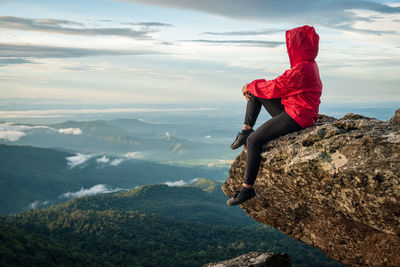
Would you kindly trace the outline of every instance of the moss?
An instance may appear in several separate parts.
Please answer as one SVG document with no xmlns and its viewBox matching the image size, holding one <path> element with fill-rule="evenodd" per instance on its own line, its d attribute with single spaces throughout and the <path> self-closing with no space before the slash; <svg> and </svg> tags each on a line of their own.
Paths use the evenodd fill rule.
<svg viewBox="0 0 400 267">
<path fill-rule="evenodd" d="M 317 131 L 317 135 L 322 139 L 323 139 L 326 133 L 326 128 L 323 128 Z"/>
<path fill-rule="evenodd" d="M 330 154 L 325 151 L 323 151 L 319 154 L 318 159 L 319 161 L 326 162 L 331 162 L 332 160 L 332 159 L 330 155 Z"/>
</svg>

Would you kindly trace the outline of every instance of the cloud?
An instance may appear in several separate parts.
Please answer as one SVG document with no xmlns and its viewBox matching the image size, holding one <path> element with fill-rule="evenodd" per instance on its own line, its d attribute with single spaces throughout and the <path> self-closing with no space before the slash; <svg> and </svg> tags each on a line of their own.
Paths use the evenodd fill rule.
<svg viewBox="0 0 400 267">
<path fill-rule="evenodd" d="M 110 160 L 108 157 L 104 156 L 100 158 L 98 158 L 95 160 L 99 163 L 108 163 Z"/>
<path fill-rule="evenodd" d="M 77 128 L 71 128 L 57 129 L 46 126 L 34 125 L 19 125 L 7 122 L 8 123 L 0 123 L 0 139 L 4 139 L 7 141 L 16 141 L 20 139 L 21 137 L 26 135 L 33 130 L 38 129 L 43 129 L 47 130 L 47 132 L 53 133 L 57 132 L 63 134 L 69 134 L 78 135 L 82 133 L 81 129 Z"/>
<path fill-rule="evenodd" d="M 110 163 L 111 166 L 117 166 L 126 160 L 132 159 L 136 159 L 143 158 L 143 156 L 141 152 L 128 152 L 128 153 L 123 154 L 124 158 L 115 158 L 111 160 L 111 159 L 105 156 L 103 156 L 102 158 L 98 158 L 95 160 L 99 163 Z"/>
<path fill-rule="evenodd" d="M 155 22 L 141 22 L 137 23 L 124 23 L 122 24 L 131 25 L 137 25 L 149 27 L 173 27 L 173 25 L 165 23 Z"/>
<path fill-rule="evenodd" d="M 125 154 L 124 153 L 124 157 L 125 157 L 129 159 L 138 159 L 143 158 L 143 154 L 140 152 L 129 152 Z"/>
<path fill-rule="evenodd" d="M 96 68 L 86 65 L 84 66 L 77 66 L 67 67 L 63 67 L 64 70 L 75 71 L 79 71 L 77 72 L 83 71 L 96 70 Z"/>
<path fill-rule="evenodd" d="M 35 45 L 24 45 L 18 44 L 2 43 L 0 46 L 0 57 L 17 57 L 40 58 L 64 58 L 85 57 L 94 56 L 117 55 L 133 55 L 156 54 L 161 54 L 161 52 L 154 51 L 148 50 L 119 50 L 97 49 L 78 48 L 68 47 L 41 46 Z"/>
<path fill-rule="evenodd" d="M 337 26 L 344 23 L 351 24 L 357 21 L 365 21 L 365 18 L 360 18 L 350 10 L 365 10 L 388 14 L 400 14 L 400 7 L 387 5 L 379 2 L 363 0 L 345 0 L 341 1 L 331 0 L 308 0 L 304 1 L 292 0 L 274 1 L 276 0 L 256 0 L 252 1 L 242 0 L 205 0 L 201 1 L 195 0 L 124 0 L 126 1 L 168 7 L 178 8 L 198 11 L 236 19 L 242 19 L 260 21 L 282 21 L 299 24 L 316 24 L 328 27 Z"/>
<path fill-rule="evenodd" d="M 126 189 L 116 188 L 113 189 L 108 186 L 109 185 L 103 184 L 98 184 L 88 189 L 84 189 L 83 186 L 79 191 L 75 192 L 70 192 L 64 193 L 59 196 L 59 198 L 75 198 L 84 196 L 102 194 L 107 193 L 111 193 L 123 190 L 127 190 Z"/>
<path fill-rule="evenodd" d="M 83 164 L 88 161 L 88 160 L 94 156 L 94 154 L 89 154 L 77 153 L 77 155 L 68 157 L 66 157 L 67 163 L 68 165 L 71 169 L 75 167 Z"/>
<path fill-rule="evenodd" d="M 208 111 L 217 110 L 217 108 L 115 108 L 95 109 L 91 109 L 60 109 L 38 110 L 0 110 L 0 118 L 28 118 L 67 117 L 71 115 L 82 114 L 103 114 L 122 113 L 129 112 L 133 113 L 140 112 L 168 112 L 173 113 L 177 112 L 198 111 Z"/>
<path fill-rule="evenodd" d="M 343 25 L 332 26 L 332 28 L 345 31 L 361 33 L 365 33 L 378 35 L 387 34 L 396 34 L 396 31 L 380 30 L 376 30 L 360 29 L 352 27 L 352 25 L 348 24 L 341 24 Z"/>
<path fill-rule="evenodd" d="M 65 34 L 82 35 L 90 36 L 99 35 L 108 35 L 121 36 L 133 38 L 138 39 L 150 39 L 148 34 L 155 31 L 151 29 L 134 30 L 130 28 L 85 28 L 84 24 L 77 22 L 65 20 L 47 19 L 31 19 L 9 16 L 0 16 L 0 28 L 19 30 L 37 31 L 42 32 Z M 82 28 L 70 27 L 73 26 L 78 26 Z"/>
<path fill-rule="evenodd" d="M 124 161 L 126 160 L 122 158 L 118 158 L 113 160 L 109 163 L 113 166 L 117 166 Z"/>
<path fill-rule="evenodd" d="M 25 132 L 15 131 L 10 130 L 6 131 L 0 130 L 0 139 L 4 139 L 4 140 L 13 142 L 16 141 L 23 136 L 27 134 L 23 133 Z"/>
<path fill-rule="evenodd" d="M 36 63 L 30 60 L 22 58 L 9 57 L 7 58 L 0 58 L 0 67 L 9 65 L 24 64 L 28 64 L 26 63 L 32 64 L 36 64 Z"/>
<path fill-rule="evenodd" d="M 124 158 L 117 158 L 111 159 L 106 156 L 105 155 L 100 158 L 98 158 L 97 157 L 96 162 L 101 163 L 108 163 L 112 166 L 117 166 L 126 160 L 132 159 L 136 159 L 141 158 L 143 157 L 141 152 L 129 152 L 125 154 L 124 153 Z"/>
<path fill-rule="evenodd" d="M 82 130 L 79 128 L 65 128 L 63 129 L 58 129 L 58 131 L 59 133 L 68 134 L 78 135 L 82 133 Z"/>
<path fill-rule="evenodd" d="M 182 186 L 196 182 L 199 179 L 197 178 L 190 180 L 189 182 L 182 180 L 172 182 L 168 181 L 164 182 L 166 183 L 163 183 L 171 187 L 178 186 Z"/>
<path fill-rule="evenodd" d="M 180 181 L 170 182 L 168 181 L 163 184 L 165 184 L 171 187 L 178 186 L 185 186 L 183 185 L 188 184 L 182 180 L 178 180 Z"/>
<path fill-rule="evenodd" d="M 0 139 L 4 139 L 4 140 L 13 142 L 19 140 L 21 137 L 26 135 L 28 131 L 35 129 L 49 129 L 47 130 L 55 131 L 55 129 L 45 126 L 40 126 L 22 125 L 18 125 L 11 123 L 0 123 Z"/>
<path fill-rule="evenodd" d="M 207 166 L 211 167 L 215 167 L 215 166 L 219 167 L 228 166 L 232 165 L 233 161 L 234 160 L 220 160 L 216 162 L 214 161 L 212 162 L 207 164 Z"/>
<path fill-rule="evenodd" d="M 284 32 L 284 30 L 278 29 L 268 29 L 270 30 L 251 31 L 240 31 L 222 32 L 203 32 L 202 34 L 212 35 L 223 36 L 246 36 L 263 35 L 267 35 L 275 33 Z"/>
<path fill-rule="evenodd" d="M 168 141 L 171 140 L 171 137 L 168 131 L 166 132 L 165 133 L 164 139 Z"/>
<path fill-rule="evenodd" d="M 276 47 L 285 44 L 284 42 L 273 41 L 269 41 L 249 40 L 208 40 L 200 39 L 198 40 L 183 40 L 186 42 L 197 42 L 201 43 L 220 44 L 235 45 L 244 46 L 248 46 L 267 47 Z"/>
<path fill-rule="evenodd" d="M 41 206 L 46 206 L 51 202 L 47 201 L 41 201 L 37 200 L 35 201 L 30 204 L 29 203 L 29 208 L 32 209 L 36 209 Z"/>
</svg>

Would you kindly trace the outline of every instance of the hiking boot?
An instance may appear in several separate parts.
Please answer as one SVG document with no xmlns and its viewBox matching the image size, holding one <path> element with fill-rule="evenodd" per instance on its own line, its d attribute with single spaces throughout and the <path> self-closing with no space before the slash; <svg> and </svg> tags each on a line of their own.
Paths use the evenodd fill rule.
<svg viewBox="0 0 400 267">
<path fill-rule="evenodd" d="M 235 195 L 226 202 L 227 205 L 230 206 L 236 206 L 254 197 L 255 197 L 255 192 L 253 188 L 246 188 L 242 186 L 241 190 L 237 191 L 236 191 Z"/>
<path fill-rule="evenodd" d="M 248 129 L 250 130 L 242 130 L 240 133 L 239 131 L 235 140 L 231 145 L 232 150 L 236 149 L 245 144 L 246 144 L 246 141 L 249 135 L 255 131 L 252 129 Z"/>
</svg>

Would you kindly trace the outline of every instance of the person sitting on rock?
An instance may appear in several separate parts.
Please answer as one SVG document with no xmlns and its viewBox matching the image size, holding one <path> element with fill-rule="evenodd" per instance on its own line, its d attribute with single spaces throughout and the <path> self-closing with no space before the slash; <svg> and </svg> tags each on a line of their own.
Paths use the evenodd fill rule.
<svg viewBox="0 0 400 267">
<path fill-rule="evenodd" d="M 317 120 L 322 89 L 322 84 L 320 79 L 318 67 L 315 58 L 317 57 L 319 45 L 319 36 L 312 27 L 306 25 L 301 27 L 296 28 L 286 31 L 286 40 L 287 52 L 289 56 L 291 68 L 287 70 L 280 76 L 275 79 L 267 81 L 263 79 L 259 79 L 243 86 L 242 92 L 246 99 L 247 103 L 243 129 L 238 134 L 231 146 L 232 149 L 236 149 L 245 144 L 247 149 L 246 168 L 244 182 L 240 190 L 236 192 L 234 196 L 227 201 L 227 206 L 236 206 L 255 196 L 255 192 L 253 186 L 257 176 L 261 158 L 262 146 L 267 142 L 273 139 L 295 131 L 299 131 L 305 128 L 313 126 Z M 272 117 L 272 118 L 263 124 L 254 131 L 253 127 L 261 109 L 262 105 Z"/>
</svg>

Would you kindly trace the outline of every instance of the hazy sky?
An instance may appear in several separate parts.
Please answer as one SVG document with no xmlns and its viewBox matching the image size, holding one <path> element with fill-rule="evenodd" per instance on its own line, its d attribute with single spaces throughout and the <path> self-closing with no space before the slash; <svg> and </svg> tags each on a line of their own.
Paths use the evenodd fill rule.
<svg viewBox="0 0 400 267">
<path fill-rule="evenodd" d="M 235 101 L 243 98 L 240 91 L 243 84 L 259 78 L 272 79 L 284 72 L 289 66 L 285 43 L 285 30 L 306 24 L 314 26 L 320 37 L 320 50 L 317 59 L 324 87 L 322 101 L 327 103 L 400 101 L 400 1 L 328 0 L 315 1 L 281 0 L 119 0 L 0 0 L 0 98 L 4 99 L 12 97 L 62 99 L 66 101 L 110 103 L 205 101 Z"/>
</svg>

